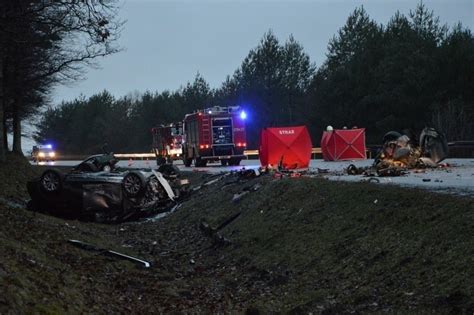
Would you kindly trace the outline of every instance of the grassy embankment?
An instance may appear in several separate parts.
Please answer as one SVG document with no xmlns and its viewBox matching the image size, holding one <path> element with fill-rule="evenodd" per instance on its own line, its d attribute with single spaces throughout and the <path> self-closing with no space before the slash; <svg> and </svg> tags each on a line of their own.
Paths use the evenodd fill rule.
<svg viewBox="0 0 474 315">
<path fill-rule="evenodd" d="M 474 199 L 430 193 L 424 190 L 409 189 L 373 184 L 330 182 L 319 179 L 301 178 L 271 181 L 258 191 L 245 198 L 237 205 L 230 202 L 231 196 L 219 194 L 197 199 L 169 220 L 188 222 L 204 218 L 215 226 L 237 211 L 242 213 L 235 221 L 223 230 L 223 234 L 237 244 L 227 249 L 227 254 L 273 274 L 271 278 L 275 284 L 270 295 L 254 301 L 258 307 L 269 310 L 322 310 L 345 311 L 410 310 L 433 311 L 474 310 L 474 220 Z"/>
<path fill-rule="evenodd" d="M 181 310 L 194 311 L 245 310 L 341 313 L 357 311 L 442 312 L 473 312 L 474 303 L 474 203 L 472 198 L 435 194 L 424 191 L 371 184 L 331 182 L 322 179 L 302 178 L 275 180 L 265 176 L 243 184 L 224 186 L 219 182 L 198 192 L 176 212 L 160 221 L 114 225 L 104 225 L 64 220 L 0 204 L 0 314 L 9 311 L 56 313 L 115 312 L 129 309 L 138 312 Z M 143 269 L 128 262 L 77 249 L 64 241 L 72 237 L 141 257 L 152 262 L 153 268 Z M 38 172 L 24 164 L 20 169 L 17 161 L 1 171 L 15 185 L 2 187 L 3 197 L 15 200 L 26 199 L 24 183 Z M 239 211 L 240 216 L 220 231 L 232 244 L 225 247 L 214 246 L 199 230 L 199 222 L 205 220 L 215 227 Z M 259 189 L 246 195 L 238 202 L 232 202 L 232 196 L 246 186 L 253 187 L 257 182 L 262 185 Z"/>
</svg>

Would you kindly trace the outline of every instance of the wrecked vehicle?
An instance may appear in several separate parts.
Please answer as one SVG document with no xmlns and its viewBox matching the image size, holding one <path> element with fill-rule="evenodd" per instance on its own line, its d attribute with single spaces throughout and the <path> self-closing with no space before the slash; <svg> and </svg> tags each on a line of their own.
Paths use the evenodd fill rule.
<svg viewBox="0 0 474 315">
<path fill-rule="evenodd" d="M 103 154 L 92 155 L 88 157 L 75 167 L 72 171 L 85 172 L 97 172 L 102 171 L 109 172 L 113 170 L 118 162 L 118 160 L 115 156 L 113 152 L 108 152 L 107 147 L 107 142 L 102 147 Z"/>
<path fill-rule="evenodd" d="M 383 138 L 383 147 L 375 159 L 373 167 L 375 167 L 379 176 L 394 176 L 398 174 L 397 170 L 415 168 L 435 167 L 448 156 L 448 147 L 446 139 L 444 135 L 433 128 L 428 127 L 423 129 L 417 143 L 415 135 L 410 135 L 410 132 L 400 133 L 393 131 L 386 133 Z"/>
<path fill-rule="evenodd" d="M 157 170 L 149 169 L 110 169 L 104 166 L 100 172 L 93 162 L 93 157 L 97 160 L 96 155 L 87 159 L 74 168 L 70 172 L 64 173 L 57 169 L 49 169 L 44 171 L 40 177 L 27 183 L 28 192 L 31 198 L 29 205 L 30 210 L 77 218 L 102 222 L 118 222 L 132 219 L 165 211 L 187 193 L 189 182 L 185 179 L 180 179 L 179 169 L 171 165 L 164 165 Z M 110 163 L 103 165 L 110 167 Z"/>
<path fill-rule="evenodd" d="M 118 161 L 115 157 L 113 153 L 106 153 L 100 154 L 90 156 L 87 158 L 74 168 L 76 171 L 87 172 L 97 172 L 102 171 L 109 172 L 113 170 Z"/>
</svg>

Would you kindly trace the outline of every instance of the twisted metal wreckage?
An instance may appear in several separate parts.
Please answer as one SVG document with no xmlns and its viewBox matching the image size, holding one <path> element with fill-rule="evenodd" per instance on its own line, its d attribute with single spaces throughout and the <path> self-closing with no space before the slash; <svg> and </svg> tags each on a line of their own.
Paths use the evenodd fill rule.
<svg viewBox="0 0 474 315">
<path fill-rule="evenodd" d="M 351 175 L 356 175 L 361 174 L 370 176 L 374 175 L 383 176 L 399 176 L 405 174 L 408 169 L 429 168 L 439 167 L 441 162 L 448 156 L 448 145 L 445 136 L 433 128 L 427 127 L 422 130 L 418 143 L 415 136 L 407 132 L 403 134 L 395 131 L 391 131 L 385 134 L 383 138 L 383 145 L 376 157 L 372 166 L 365 168 L 358 168 L 351 164 L 347 169 L 347 173 Z"/>
</svg>

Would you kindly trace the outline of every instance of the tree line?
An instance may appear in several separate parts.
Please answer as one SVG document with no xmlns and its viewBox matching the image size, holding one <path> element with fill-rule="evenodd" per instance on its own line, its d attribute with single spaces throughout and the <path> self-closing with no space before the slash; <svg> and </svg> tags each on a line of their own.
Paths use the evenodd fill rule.
<svg viewBox="0 0 474 315">
<path fill-rule="evenodd" d="M 259 133 L 262 127 L 304 124 L 309 127 L 314 144 L 318 145 L 323 130 L 329 125 L 336 128 L 357 126 L 367 128 L 367 143 L 378 144 L 386 131 L 410 129 L 416 132 L 427 126 L 432 126 L 444 132 L 450 141 L 474 139 L 474 38 L 470 30 L 458 24 L 450 28 L 442 22 L 421 2 L 407 17 L 397 11 L 385 26 L 371 19 L 363 7 L 356 8 L 329 42 L 325 61 L 316 68 L 302 46 L 291 36 L 281 43 L 271 31 L 267 32 L 256 47 L 249 52 L 238 69 L 226 78 L 219 88 L 212 89 L 201 75 L 176 91 L 146 92 L 115 99 L 107 90 L 89 98 L 81 97 L 47 109 L 41 117 L 35 141 L 53 141 L 66 153 L 93 153 L 105 142 L 114 151 L 148 151 L 151 147 L 151 127 L 182 120 L 185 114 L 197 109 L 213 106 L 240 105 L 247 109 L 249 116 L 247 127 L 248 146 L 255 149 L 258 145 Z"/>
<path fill-rule="evenodd" d="M 0 0 L 0 161 L 4 160 L 9 148 L 7 138 L 8 132 L 13 135 L 12 151 L 21 156 L 22 122 L 37 118 L 42 109 L 48 102 L 48 97 L 53 86 L 57 84 L 71 83 L 83 76 L 85 67 L 93 65 L 94 59 L 112 54 L 120 50 L 115 44 L 123 23 L 117 19 L 117 0 L 50 1 L 17 0 Z"/>
</svg>

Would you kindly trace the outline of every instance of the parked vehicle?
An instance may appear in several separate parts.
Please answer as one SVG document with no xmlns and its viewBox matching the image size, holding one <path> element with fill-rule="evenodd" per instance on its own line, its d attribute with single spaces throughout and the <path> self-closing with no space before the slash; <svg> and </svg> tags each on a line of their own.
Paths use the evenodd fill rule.
<svg viewBox="0 0 474 315">
<path fill-rule="evenodd" d="M 152 145 L 156 158 L 157 164 L 158 166 L 167 163 L 171 164 L 174 160 L 181 159 L 182 153 L 183 128 L 181 122 L 163 126 L 152 128 L 153 141 Z"/>
<path fill-rule="evenodd" d="M 246 113 L 242 108 L 237 106 L 223 107 L 216 107 L 199 110 L 191 114 L 186 115 L 183 122 L 184 138 L 182 149 L 184 166 L 190 166 L 194 160 L 194 165 L 198 167 L 206 166 L 209 161 L 220 161 L 222 165 L 239 165 L 241 160 L 245 158 L 244 151 L 246 147 L 246 136 L 245 127 Z"/>
<path fill-rule="evenodd" d="M 31 154 L 34 162 L 40 162 L 47 161 L 47 162 L 51 161 L 55 161 L 56 157 L 56 153 L 51 144 L 48 144 L 44 145 L 37 145 L 33 146 L 32 152 Z"/>
</svg>

